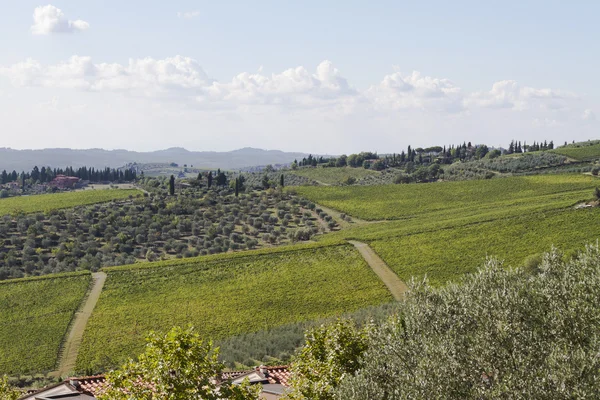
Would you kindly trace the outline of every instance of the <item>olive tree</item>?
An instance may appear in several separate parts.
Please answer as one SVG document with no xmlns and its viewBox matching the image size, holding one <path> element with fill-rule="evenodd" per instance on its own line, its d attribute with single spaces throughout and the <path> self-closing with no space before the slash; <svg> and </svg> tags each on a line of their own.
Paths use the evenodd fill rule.
<svg viewBox="0 0 600 400">
<path fill-rule="evenodd" d="M 364 355 L 361 370 L 342 382 L 335 394 L 338 399 L 539 399 L 596 398 L 599 391 L 600 371 L 600 250 L 595 246 L 588 248 L 574 259 L 566 260 L 556 251 L 546 254 L 533 275 L 522 269 L 508 270 L 495 260 L 489 260 L 482 270 L 465 278 L 463 282 L 436 289 L 425 283 L 413 283 L 399 314 L 375 329 L 370 338 L 368 349 Z"/>
<path fill-rule="evenodd" d="M 360 358 L 367 348 L 368 333 L 369 327 L 360 329 L 350 320 L 339 320 L 335 323 L 330 325 L 322 325 L 307 332 L 305 345 L 301 348 L 295 357 L 291 366 L 291 389 L 287 394 L 285 398 L 289 400 L 327 400 L 334 399 L 334 391 L 345 376 L 351 375 L 360 368 Z"/>
</svg>

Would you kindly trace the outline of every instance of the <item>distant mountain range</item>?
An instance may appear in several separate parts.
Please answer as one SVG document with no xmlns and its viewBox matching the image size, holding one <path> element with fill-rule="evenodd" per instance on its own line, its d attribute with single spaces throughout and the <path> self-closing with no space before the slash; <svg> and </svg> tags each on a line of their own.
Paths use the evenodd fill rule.
<svg viewBox="0 0 600 400">
<path fill-rule="evenodd" d="M 8 148 L 0 148 L 0 170 L 15 171 L 30 170 L 35 166 L 58 167 L 71 166 L 75 168 L 85 166 L 97 168 L 110 167 L 116 168 L 131 163 L 172 163 L 192 165 L 197 168 L 207 168 L 236 169 L 273 164 L 287 164 L 307 156 L 309 154 L 274 150 L 266 150 L 251 148 L 247 148 L 226 152 L 201 151 L 197 152 L 175 147 L 164 150 L 149 152 L 139 152 L 124 150 L 112 150 L 94 149 L 78 150 L 62 148 L 35 150 L 16 150 Z"/>
</svg>

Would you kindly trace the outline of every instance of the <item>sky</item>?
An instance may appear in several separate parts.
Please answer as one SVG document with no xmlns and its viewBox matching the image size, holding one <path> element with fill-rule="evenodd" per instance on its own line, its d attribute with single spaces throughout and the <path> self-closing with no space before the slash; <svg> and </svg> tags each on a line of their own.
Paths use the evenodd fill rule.
<svg viewBox="0 0 600 400">
<path fill-rule="evenodd" d="M 84 0 L 18 1 L 0 0 L 0 146 L 20 149 L 60 147 L 122 149 L 145 151 L 176 147 L 202 151 L 226 151 L 246 147 L 329 154 L 351 153 L 360 151 L 399 152 L 409 145 L 419 147 L 470 142 L 506 147 L 511 140 L 571 142 L 598 138 L 600 111 L 600 54 L 598 50 L 600 1 L 351 1 L 301 1 Z"/>
</svg>

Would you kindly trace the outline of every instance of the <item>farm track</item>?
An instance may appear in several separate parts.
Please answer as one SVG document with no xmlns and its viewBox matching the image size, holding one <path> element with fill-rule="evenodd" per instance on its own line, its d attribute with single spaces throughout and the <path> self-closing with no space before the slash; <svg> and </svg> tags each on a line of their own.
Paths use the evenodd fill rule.
<svg viewBox="0 0 600 400">
<path fill-rule="evenodd" d="M 88 321 L 94 309 L 102 291 L 105 282 L 107 277 L 106 273 L 102 272 L 92 274 L 93 283 L 88 295 L 82 308 L 76 312 L 66 339 L 61 347 L 60 358 L 58 369 L 50 375 L 56 377 L 63 377 L 75 369 L 78 352 L 81 345 L 84 332 Z"/>
<path fill-rule="evenodd" d="M 356 241 L 349 241 L 360 253 L 372 269 L 388 288 L 395 300 L 399 301 L 403 299 L 408 287 L 369 246 L 368 244 Z"/>
</svg>

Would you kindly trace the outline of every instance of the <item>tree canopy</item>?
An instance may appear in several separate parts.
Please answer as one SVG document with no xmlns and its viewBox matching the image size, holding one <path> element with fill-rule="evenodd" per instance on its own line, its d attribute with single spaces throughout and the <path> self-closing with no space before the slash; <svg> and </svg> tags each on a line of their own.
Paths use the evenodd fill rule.
<svg viewBox="0 0 600 400">
<path fill-rule="evenodd" d="M 225 399 L 246 400 L 257 399 L 260 387 L 247 384 L 237 385 L 219 382 L 224 365 L 218 359 L 218 348 L 212 347 L 212 342 L 203 340 L 192 328 L 175 327 L 163 335 L 153 333 L 149 335 L 145 353 L 139 356 L 138 361 L 130 360 L 121 368 L 107 374 L 108 389 L 97 397 L 101 400 L 178 400 L 201 399 L 210 400 Z"/>
</svg>

